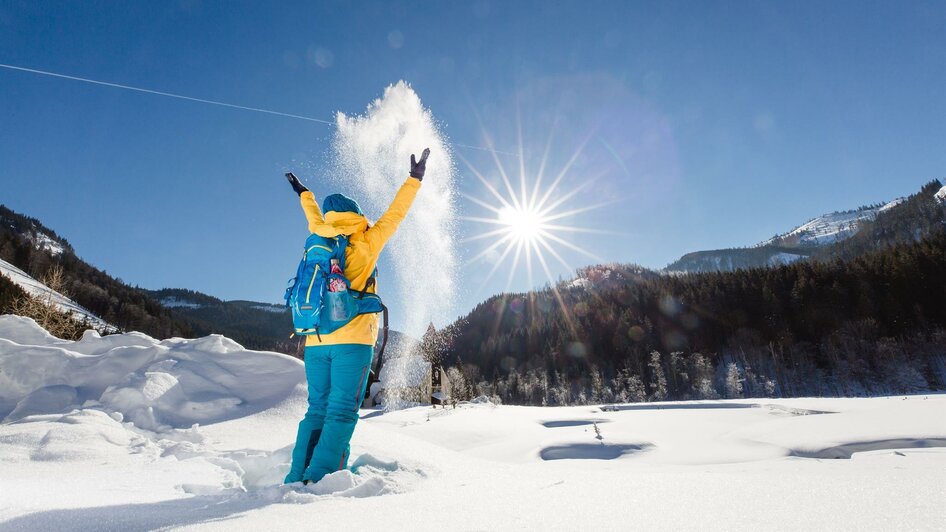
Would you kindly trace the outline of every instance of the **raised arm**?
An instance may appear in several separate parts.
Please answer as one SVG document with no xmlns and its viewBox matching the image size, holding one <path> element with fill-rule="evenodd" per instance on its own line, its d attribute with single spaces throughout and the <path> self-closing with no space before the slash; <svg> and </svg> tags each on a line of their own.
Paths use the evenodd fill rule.
<svg viewBox="0 0 946 532">
<path fill-rule="evenodd" d="M 412 204 L 421 185 L 418 179 L 409 177 L 400 188 L 386 212 L 366 232 L 366 238 L 372 250 L 379 254 L 386 243 L 393 235 L 406 216 Z"/>
<path fill-rule="evenodd" d="M 305 187 L 291 171 L 285 175 L 293 189 L 299 195 L 301 205 L 307 219 L 310 233 L 314 233 L 317 225 L 324 223 L 321 211 L 314 197 L 314 194 Z"/>
<path fill-rule="evenodd" d="M 406 216 L 420 188 L 425 172 L 426 161 L 430 150 L 425 149 L 420 160 L 416 162 L 414 154 L 411 158 L 411 167 L 410 176 L 402 185 L 388 209 L 378 220 L 375 224 L 366 231 L 366 238 L 372 250 L 379 254 L 386 243 L 393 235 Z"/>
</svg>

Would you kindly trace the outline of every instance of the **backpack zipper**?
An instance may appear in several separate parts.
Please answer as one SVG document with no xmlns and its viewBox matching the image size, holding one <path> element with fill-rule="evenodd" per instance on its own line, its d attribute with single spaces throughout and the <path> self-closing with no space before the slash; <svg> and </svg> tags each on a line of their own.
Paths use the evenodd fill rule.
<svg viewBox="0 0 946 532">
<path fill-rule="evenodd" d="M 318 245 L 314 245 L 306 249 L 304 253 L 304 258 L 312 249 L 319 248 L 330 252 L 334 251 L 332 249 L 326 246 Z"/>
<path fill-rule="evenodd" d="M 309 303 L 312 289 L 317 275 L 318 275 L 320 265 L 316 263 L 316 266 L 308 287 L 306 299 L 306 303 Z"/>
</svg>

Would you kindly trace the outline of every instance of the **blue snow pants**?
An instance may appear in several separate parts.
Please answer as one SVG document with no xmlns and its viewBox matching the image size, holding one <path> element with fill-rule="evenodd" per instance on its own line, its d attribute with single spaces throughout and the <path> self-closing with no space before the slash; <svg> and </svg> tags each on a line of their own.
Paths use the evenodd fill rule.
<svg viewBox="0 0 946 532">
<path fill-rule="evenodd" d="M 306 347 L 304 353 L 305 370 L 308 384 L 308 410 L 299 424 L 290 470 L 285 479 L 285 484 L 305 480 L 317 483 L 323 476 L 346 468 L 350 449 L 349 445 L 358 417 L 358 411 L 363 399 L 373 354 L 373 346 L 357 344 L 334 345 Z"/>
</svg>

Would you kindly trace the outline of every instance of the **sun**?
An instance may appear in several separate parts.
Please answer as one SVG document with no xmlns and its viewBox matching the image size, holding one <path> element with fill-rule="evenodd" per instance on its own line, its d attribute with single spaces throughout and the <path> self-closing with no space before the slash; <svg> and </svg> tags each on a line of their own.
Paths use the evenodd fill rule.
<svg viewBox="0 0 946 532">
<path fill-rule="evenodd" d="M 576 195 L 596 181 L 594 176 L 583 175 L 580 185 L 570 187 L 566 185 L 566 179 L 583 148 L 582 144 L 547 186 L 543 186 L 551 143 L 550 138 L 538 168 L 535 172 L 527 171 L 520 132 L 518 154 L 496 151 L 489 136 L 484 133 L 484 137 L 496 167 L 488 174 L 499 178 L 501 191 L 486 177 L 487 173 L 478 169 L 460 155 L 460 158 L 483 186 L 488 195 L 486 199 L 463 193 L 463 197 L 487 212 L 484 216 L 464 216 L 463 219 L 484 224 L 483 229 L 463 242 L 492 239 L 492 243 L 468 261 L 468 266 L 484 260 L 492 265 L 481 284 L 480 291 L 501 267 L 508 272 L 505 293 L 509 292 L 517 268 L 524 267 L 530 288 L 535 287 L 534 268 L 537 264 L 541 268 L 570 328 L 574 328 L 549 264 L 549 258 L 556 260 L 568 271 L 574 271 L 578 265 L 568 263 L 558 250 L 564 248 L 580 253 L 598 262 L 604 262 L 599 257 L 566 239 L 567 233 L 610 233 L 608 231 L 565 225 L 562 221 L 584 212 L 599 209 L 615 201 L 607 201 L 592 205 L 574 206 Z M 515 186 L 500 158 L 499 154 L 518 157 L 518 178 Z"/>
<path fill-rule="evenodd" d="M 497 218 L 500 223 L 505 225 L 508 233 L 514 235 L 517 241 L 532 244 L 530 243 L 540 236 L 543 229 L 543 217 L 537 212 L 528 208 L 502 207 L 497 214 Z"/>
</svg>

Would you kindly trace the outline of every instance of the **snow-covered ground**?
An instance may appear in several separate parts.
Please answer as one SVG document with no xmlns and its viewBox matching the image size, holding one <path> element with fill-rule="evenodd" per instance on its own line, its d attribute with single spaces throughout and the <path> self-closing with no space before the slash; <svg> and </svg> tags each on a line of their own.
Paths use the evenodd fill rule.
<svg viewBox="0 0 946 532">
<path fill-rule="evenodd" d="M 845 399 L 748 400 L 546 408 L 465 404 L 455 409 L 363 410 L 352 445 L 353 470 L 335 473 L 314 486 L 282 485 L 297 421 L 305 407 L 304 375 L 300 361 L 274 353 L 248 351 L 220 336 L 159 341 L 137 333 L 100 337 L 90 332 L 77 343 L 54 339 L 26 318 L 1 316 L 0 331 L 0 530 L 148 530 L 152 529 L 273 530 L 302 528 L 323 530 L 688 529 L 943 530 L 946 517 L 946 395 Z"/>
<path fill-rule="evenodd" d="M 289 311 L 285 305 L 267 304 L 258 304 L 251 307 L 258 310 L 280 314 Z"/>
<path fill-rule="evenodd" d="M 45 233 L 36 230 L 35 232 L 26 234 L 34 244 L 37 249 L 44 249 L 50 252 L 54 256 L 61 255 L 64 251 L 64 247 L 57 241 Z"/>
<path fill-rule="evenodd" d="M 768 262 L 770 266 L 777 266 L 790 264 L 799 260 L 806 258 L 804 255 L 782 252 L 780 252 L 775 254 L 769 258 Z"/>
<path fill-rule="evenodd" d="M 174 297 L 167 297 L 160 300 L 161 305 L 168 308 L 201 308 L 201 305 L 197 303 L 181 299 Z"/>
<path fill-rule="evenodd" d="M 90 325 L 98 330 L 109 332 L 116 332 L 118 328 L 104 321 L 82 306 L 63 295 L 51 289 L 41 282 L 35 279 L 22 270 L 0 258 L 0 275 L 4 275 L 18 285 L 29 294 L 47 300 L 57 306 L 61 311 L 70 313 L 79 320 L 86 320 Z M 41 236 L 46 236 L 40 233 Z"/>
</svg>

